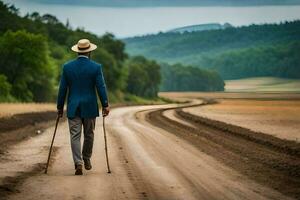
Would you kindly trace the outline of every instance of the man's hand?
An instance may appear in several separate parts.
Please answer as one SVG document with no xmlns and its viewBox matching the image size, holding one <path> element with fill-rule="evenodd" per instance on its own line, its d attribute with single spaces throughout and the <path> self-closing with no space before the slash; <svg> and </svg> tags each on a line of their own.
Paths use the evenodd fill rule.
<svg viewBox="0 0 300 200">
<path fill-rule="evenodd" d="M 109 115 L 110 109 L 108 105 L 106 108 L 105 106 L 102 110 L 102 116 L 105 117 Z"/>
<path fill-rule="evenodd" d="M 63 117 L 63 109 L 58 109 L 57 112 L 58 117 L 61 118 Z"/>
</svg>

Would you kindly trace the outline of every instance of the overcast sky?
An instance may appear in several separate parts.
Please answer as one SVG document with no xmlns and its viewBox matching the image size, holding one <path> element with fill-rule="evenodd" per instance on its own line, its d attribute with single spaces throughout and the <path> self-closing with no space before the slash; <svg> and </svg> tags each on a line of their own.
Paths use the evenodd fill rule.
<svg viewBox="0 0 300 200">
<path fill-rule="evenodd" d="M 10 0 L 13 1 L 32 2 L 46 4 L 61 4 L 72 5 L 103 6 L 109 6 L 128 7 L 139 6 L 143 7 L 143 6 L 147 7 L 156 6 L 238 6 L 261 5 L 275 5 L 300 4 L 300 0 Z"/>
<path fill-rule="evenodd" d="M 244 6 L 240 7 L 234 6 L 216 6 L 212 7 L 194 6 L 187 6 L 181 7 L 177 6 L 149 7 L 150 6 L 142 7 L 102 7 L 89 5 L 59 4 L 52 3 L 59 0 L 51 0 L 52 4 L 42 3 L 37 3 L 32 1 L 43 1 L 41 0 L 3 0 L 6 2 L 14 3 L 22 15 L 36 11 L 42 15 L 48 13 L 54 15 L 64 24 L 68 19 L 73 28 L 81 27 L 96 34 L 101 35 L 106 32 L 110 32 L 121 38 L 152 33 L 156 33 L 160 31 L 166 31 L 174 28 L 191 25 L 210 23 L 221 23 L 223 24 L 227 22 L 235 26 L 240 26 L 252 24 L 273 23 L 278 23 L 284 21 L 290 21 L 300 19 L 300 5 L 291 5 L 280 6 L 276 5 L 268 6 Z M 181 4 L 182 0 L 170 0 Z M 133 0 L 122 0 L 122 2 L 133 2 Z M 191 3 L 196 0 L 184 0 Z M 160 0 L 166 3 L 167 0 Z M 90 4 L 94 0 L 89 0 Z M 79 2 L 87 2 L 82 0 Z M 50 0 L 43 0 L 48 2 Z M 240 2 L 245 2 L 240 0 Z"/>
</svg>

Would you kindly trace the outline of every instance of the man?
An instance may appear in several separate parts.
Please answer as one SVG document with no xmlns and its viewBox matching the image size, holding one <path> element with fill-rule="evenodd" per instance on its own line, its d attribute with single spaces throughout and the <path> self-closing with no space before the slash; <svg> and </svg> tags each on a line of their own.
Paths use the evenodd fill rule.
<svg viewBox="0 0 300 200">
<path fill-rule="evenodd" d="M 92 155 L 93 142 L 94 138 L 95 121 L 97 116 L 99 116 L 99 111 L 96 92 L 97 91 L 99 97 L 102 105 L 102 112 L 103 118 L 109 114 L 109 107 L 105 82 L 103 76 L 101 63 L 99 64 L 90 60 L 91 52 L 97 48 L 97 46 L 86 39 L 80 39 L 78 43 L 71 48 L 73 51 L 78 53 L 78 58 L 69 62 L 64 65 L 59 88 L 57 103 L 58 116 L 63 117 L 64 102 L 68 91 L 67 115 L 69 126 L 72 152 L 75 168 L 75 175 L 83 175 L 82 169 L 83 161 L 86 170 L 90 170 L 92 167 L 90 159 Z M 81 153 L 81 131 L 83 125 L 84 138 L 83 147 Z"/>
</svg>

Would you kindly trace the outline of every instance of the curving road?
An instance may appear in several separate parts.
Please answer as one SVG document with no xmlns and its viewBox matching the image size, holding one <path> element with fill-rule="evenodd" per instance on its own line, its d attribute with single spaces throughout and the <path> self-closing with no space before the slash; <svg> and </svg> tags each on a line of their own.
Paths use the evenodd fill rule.
<svg viewBox="0 0 300 200">
<path fill-rule="evenodd" d="M 185 200 L 194 199 L 212 200 L 217 199 L 250 199 L 290 199 L 276 191 L 250 180 L 244 176 L 197 149 L 186 141 L 169 132 L 152 125 L 145 120 L 145 114 L 150 111 L 168 107 L 173 107 L 177 105 L 159 105 L 157 106 L 139 106 L 115 108 L 107 119 L 107 128 L 110 160 L 112 174 L 107 174 L 104 153 L 102 121 L 99 117 L 97 123 L 94 151 L 92 161 L 93 167 L 92 171 L 84 171 L 84 176 L 73 176 L 74 172 L 70 149 L 68 127 L 66 122 L 60 123 L 55 144 L 57 149 L 47 175 L 40 173 L 29 173 L 19 186 L 16 191 L 5 197 L 9 199 L 26 199 L 30 200 L 41 199 L 79 199 L 114 199 L 118 200 L 127 199 L 141 199 L 170 200 L 181 199 Z M 14 160 L 9 160 L 1 165 L 2 175 L 7 174 L 11 176 L 18 174 L 18 170 L 25 169 L 24 166 L 31 166 L 33 171 L 37 163 L 44 163 L 47 156 L 47 146 L 50 141 L 53 127 L 41 135 L 23 142 L 8 151 L 10 155 L 19 158 Z M 173 120 L 181 121 L 170 111 L 164 115 Z"/>
</svg>

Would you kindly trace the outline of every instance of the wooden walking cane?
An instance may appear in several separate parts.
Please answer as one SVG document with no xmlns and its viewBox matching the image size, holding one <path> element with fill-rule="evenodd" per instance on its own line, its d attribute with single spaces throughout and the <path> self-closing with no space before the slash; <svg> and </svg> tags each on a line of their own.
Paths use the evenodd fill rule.
<svg viewBox="0 0 300 200">
<path fill-rule="evenodd" d="M 108 155 L 107 142 L 106 134 L 105 123 L 105 117 L 103 114 L 103 130 L 104 134 L 105 148 L 106 159 L 107 167 L 108 170 L 107 173 L 111 173 L 109 163 Z"/>
<path fill-rule="evenodd" d="M 57 115 L 56 122 L 54 133 L 52 139 L 52 140 L 49 151 L 48 158 L 45 170 L 45 174 L 47 174 L 47 172 L 49 164 L 52 151 L 52 149 L 56 133 L 59 120 L 60 117 L 58 116 Z"/>
</svg>

